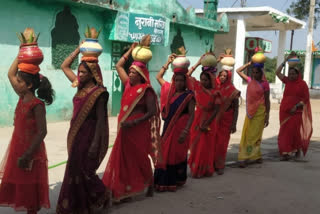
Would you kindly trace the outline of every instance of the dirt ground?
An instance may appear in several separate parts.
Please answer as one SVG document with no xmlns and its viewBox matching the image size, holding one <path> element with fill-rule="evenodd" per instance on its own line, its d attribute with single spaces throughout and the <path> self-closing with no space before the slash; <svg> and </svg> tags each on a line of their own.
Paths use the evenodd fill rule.
<svg viewBox="0 0 320 214">
<path fill-rule="evenodd" d="M 156 193 L 153 198 L 147 198 L 143 195 L 135 197 L 133 201 L 112 207 L 108 212 L 115 214 L 142 214 L 147 213 L 160 214 L 183 213 L 187 214 L 196 213 L 203 213 L 244 214 L 248 213 L 257 214 L 281 214 L 285 213 L 296 214 L 319 214 L 320 206 L 320 126 L 318 121 L 320 117 L 320 100 L 312 100 L 313 120 L 314 131 L 310 148 L 306 157 L 300 161 L 280 162 L 277 151 L 277 135 L 279 128 L 278 112 L 279 104 L 273 104 L 270 114 L 270 125 L 265 129 L 263 137 L 262 148 L 264 163 L 260 165 L 252 165 L 245 169 L 236 168 L 234 163 L 237 158 L 238 145 L 240 140 L 245 111 L 243 105 L 240 109 L 239 119 L 237 127 L 238 131 L 232 136 L 228 150 L 227 167 L 223 176 L 215 175 L 211 178 L 193 179 L 189 177 L 186 185 L 175 193 Z M 48 134 L 45 140 L 48 152 L 49 166 L 59 163 L 67 159 L 66 144 L 66 137 L 70 122 L 48 123 Z M 64 172 L 65 164 L 49 170 L 51 210 L 42 209 L 39 214 L 54 214 Z M 0 159 L 2 158 L 11 137 L 13 127 L 0 128 Z M 110 144 L 113 144 L 116 134 L 116 117 L 110 117 Z M 103 174 L 111 149 L 98 171 L 99 175 Z M 14 214 L 13 210 L 9 208 L 0 208 L 0 214 Z"/>
</svg>

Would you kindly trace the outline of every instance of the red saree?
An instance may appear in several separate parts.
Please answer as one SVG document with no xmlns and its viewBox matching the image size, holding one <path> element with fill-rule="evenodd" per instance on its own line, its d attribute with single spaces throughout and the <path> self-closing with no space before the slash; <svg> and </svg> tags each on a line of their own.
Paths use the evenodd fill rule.
<svg viewBox="0 0 320 214">
<path fill-rule="evenodd" d="M 217 125 L 217 131 L 215 141 L 215 154 L 214 165 L 216 169 L 224 169 L 228 146 L 231 134 L 230 131 L 234 117 L 234 106 L 232 106 L 232 102 L 234 99 L 238 99 L 240 95 L 240 91 L 235 88 L 231 81 L 232 77 L 232 73 L 228 70 L 228 76 L 226 81 L 222 85 L 217 77 L 218 84 L 219 82 L 220 92 L 222 96 L 222 103 L 220 111 L 221 113 L 221 119 Z"/>
<path fill-rule="evenodd" d="M 308 147 L 312 133 L 312 117 L 310 101 L 309 96 L 309 90 L 307 84 L 299 76 L 297 80 L 291 82 L 286 76 L 282 80 L 285 84 L 285 88 L 283 98 L 281 102 L 280 109 L 280 129 L 278 137 L 278 141 L 279 151 L 281 155 L 289 154 L 294 153 L 301 149 L 303 150 L 304 156 L 307 152 Z M 295 105 L 302 101 L 304 104 L 303 108 L 298 108 L 296 112 L 292 115 L 290 111 Z"/>
<path fill-rule="evenodd" d="M 105 115 L 100 115 L 101 117 L 105 117 L 106 128 L 105 132 L 106 136 L 101 138 L 99 144 L 99 153 L 96 158 L 88 158 L 88 152 L 93 142 L 97 127 L 97 104 L 101 98 L 107 107 L 108 93 L 104 87 L 96 86 L 89 92 L 79 90 L 73 99 L 73 114 L 67 139 L 68 157 L 65 173 L 58 200 L 56 211 L 57 214 L 92 213 L 92 208 L 104 205 L 109 199 L 108 192 L 103 183 L 96 173 L 96 172 L 105 156 L 108 148 L 108 138 L 109 132 L 107 110 L 105 111 Z"/>
<path fill-rule="evenodd" d="M 189 89 L 180 95 L 174 96 L 175 92 L 175 84 L 166 82 L 161 89 L 161 97 L 162 117 L 164 121 L 163 132 L 161 138 L 161 151 L 163 160 L 162 164 L 157 165 L 154 173 L 155 187 L 157 191 L 175 191 L 178 186 L 182 186 L 186 182 L 187 176 L 187 156 L 189 141 L 189 137 L 188 135 L 183 143 L 178 142 L 181 132 L 186 125 L 189 119 L 188 109 L 188 105 L 191 99 L 193 99 L 193 93 Z M 187 85 L 189 86 L 188 78 L 187 80 Z"/>
<path fill-rule="evenodd" d="M 154 96 L 156 101 L 156 95 L 150 84 L 139 84 L 135 86 L 131 86 L 128 80 L 125 86 L 125 90 L 121 102 L 121 108 L 118 120 L 118 133 L 104 174 L 102 179 L 106 187 L 112 190 L 113 197 L 115 200 L 119 200 L 138 194 L 148 187 L 153 184 L 153 176 L 151 164 L 148 155 L 151 155 L 154 161 L 156 162 L 157 153 L 157 133 L 159 133 L 160 123 L 159 116 L 159 112 L 150 119 L 142 122 L 130 128 L 124 128 L 119 125 L 125 121 L 131 121 L 141 117 L 145 114 L 139 113 L 132 115 L 130 114 L 137 105 L 146 105 L 146 96 Z"/>
<path fill-rule="evenodd" d="M 190 142 L 190 155 L 188 161 L 192 176 L 199 178 L 205 176 L 212 176 L 214 172 L 214 143 L 214 139 L 216 131 L 216 124 L 214 121 L 210 124 L 208 132 L 204 132 L 199 129 L 213 113 L 215 104 L 220 104 L 220 93 L 215 89 L 208 90 L 201 86 L 200 82 L 193 79 L 195 95 L 196 103 L 196 107 L 195 116 L 190 132 L 191 139 Z"/>
<path fill-rule="evenodd" d="M 24 99 L 20 98 L 15 111 L 14 128 L 13 135 L 6 154 L 0 169 L 0 177 L 2 180 L 0 187 L 0 206 L 9 206 L 13 208 L 17 211 L 23 211 L 32 210 L 37 211 L 41 209 L 41 207 L 50 208 L 49 195 L 47 158 L 45 146 L 44 142 L 42 142 L 38 151 L 34 155 L 32 159 L 32 166 L 31 170 L 17 168 L 17 161 L 31 145 L 32 140 L 37 132 L 35 116 L 32 110 L 38 105 L 42 105 L 44 108 L 44 103 L 36 98 L 26 103 L 22 103 Z"/>
</svg>

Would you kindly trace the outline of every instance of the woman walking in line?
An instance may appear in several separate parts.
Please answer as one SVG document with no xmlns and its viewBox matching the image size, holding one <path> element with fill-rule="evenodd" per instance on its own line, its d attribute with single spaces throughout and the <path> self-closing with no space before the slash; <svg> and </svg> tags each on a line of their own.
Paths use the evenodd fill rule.
<svg viewBox="0 0 320 214">
<path fill-rule="evenodd" d="M 240 167 L 246 167 L 249 162 L 262 163 L 261 148 L 260 149 L 261 144 L 262 136 L 264 128 L 268 126 L 269 122 L 270 102 L 270 89 L 269 84 L 264 75 L 263 70 L 263 64 L 258 63 L 254 63 L 254 65 L 251 61 L 236 70 L 239 76 L 243 79 L 248 83 L 247 89 L 246 102 L 246 113 L 241 139 L 239 150 L 238 158 Z M 252 73 L 251 78 L 242 72 L 244 70 L 248 68 L 248 67 L 253 64 Z"/>
<path fill-rule="evenodd" d="M 56 214 L 71 214 L 75 213 L 80 214 L 94 213 L 98 210 L 107 206 L 109 201 L 109 192 L 106 188 L 96 172 L 105 156 L 108 148 L 108 144 L 109 130 L 108 123 L 107 104 L 109 95 L 103 84 L 102 74 L 98 63 L 98 59 L 94 57 L 89 58 L 83 57 L 79 66 L 77 76 L 71 69 L 71 64 L 78 55 L 80 51 L 79 47 L 67 57 L 61 66 L 62 70 L 68 79 L 73 83 L 73 87 L 77 87 L 77 91 L 73 99 L 73 113 L 67 139 L 68 159 L 61 189 L 58 200 Z"/>
<path fill-rule="evenodd" d="M 240 91 L 237 90 L 232 83 L 232 72 L 229 70 L 222 70 L 219 74 L 217 80 L 222 98 L 221 113 L 221 118 L 218 125 L 217 132 L 215 140 L 215 167 L 217 170 L 217 174 L 220 175 L 224 174 L 225 163 L 230 137 L 231 134 L 236 132 L 236 126 L 238 117 L 239 103 L 238 99 L 240 95 Z"/>
<path fill-rule="evenodd" d="M 112 191 L 113 200 L 116 202 L 125 201 L 147 189 L 147 196 L 153 196 L 153 172 L 148 154 L 152 156 L 155 163 L 156 153 L 158 150 L 158 141 L 160 125 L 160 114 L 157 102 L 157 97 L 150 83 L 149 72 L 145 63 L 138 61 L 133 62 L 129 69 L 129 74 L 127 74 L 124 68 L 125 63 L 138 43 L 134 43 L 131 47 L 120 59 L 116 66 L 117 71 L 122 82 L 125 88 L 121 101 L 121 107 L 118 119 L 118 133 L 103 177 L 103 181 L 106 187 Z"/>
<path fill-rule="evenodd" d="M 190 140 L 190 155 L 188 161 L 189 166 L 191 170 L 192 177 L 197 178 L 208 176 L 212 176 L 215 171 L 214 161 L 215 141 L 215 137 L 217 129 L 215 120 L 221 104 L 221 97 L 217 88 L 215 72 L 216 72 L 216 67 L 202 67 L 202 71 L 200 75 L 200 81 L 198 81 L 194 78 L 190 77 L 195 95 L 196 105 L 195 117 L 190 132 L 191 139 Z M 191 76 L 194 70 L 201 64 L 201 60 L 204 54 L 195 65 L 189 69 L 188 75 Z"/>
<path fill-rule="evenodd" d="M 296 67 L 290 67 L 289 70 L 288 76 L 283 75 L 281 72 L 287 60 L 294 56 L 290 55 L 278 68 L 276 72 L 277 77 L 285 84 L 284 94 L 280 106 L 280 128 L 278 138 L 278 143 L 279 151 L 281 156 L 281 160 L 286 161 L 292 158 L 292 154 L 296 158 L 300 157 L 302 150 L 304 155 L 306 154 L 312 133 L 312 116 L 308 86 L 304 80 L 302 80 L 300 70 Z"/>
<path fill-rule="evenodd" d="M 182 67 L 178 67 L 174 68 L 174 72 L 171 83 L 165 81 L 163 77 L 168 67 L 175 59 L 175 55 L 173 53 L 168 59 L 167 63 L 162 67 L 156 77 L 161 87 L 161 107 L 162 119 L 164 120 L 163 131 L 161 137 L 161 151 L 163 160 L 163 164 L 157 165 L 154 173 L 156 190 L 161 192 L 166 191 L 176 191 L 177 187 L 184 185 L 187 179 L 187 155 L 190 136 L 189 132 L 194 116 L 195 101 L 194 100 L 194 93 L 190 90 L 191 88 L 189 77 L 186 75 L 188 71 L 188 66 L 190 63 L 186 58 L 182 58 Z"/>
</svg>

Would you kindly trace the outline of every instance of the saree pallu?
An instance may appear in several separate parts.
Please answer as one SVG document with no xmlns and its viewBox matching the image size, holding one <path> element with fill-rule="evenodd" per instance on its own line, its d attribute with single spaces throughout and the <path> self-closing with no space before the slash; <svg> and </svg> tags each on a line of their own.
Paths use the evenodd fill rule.
<svg viewBox="0 0 320 214">
<path fill-rule="evenodd" d="M 177 186 L 181 186 L 185 184 L 187 177 L 187 155 L 190 135 L 188 134 L 184 142 L 180 143 L 179 144 L 178 140 L 189 119 L 188 109 L 188 105 L 191 99 L 193 99 L 193 92 L 187 91 L 179 96 L 173 97 L 171 98 L 169 107 L 168 116 L 165 118 L 163 118 L 165 122 L 163 128 L 163 133 L 161 137 L 161 150 L 163 161 L 162 165 L 157 165 L 154 174 L 154 182 L 156 190 L 161 191 L 176 191 Z M 169 83 L 167 83 L 162 86 L 162 93 L 164 87 L 168 86 Z"/>
<path fill-rule="evenodd" d="M 108 146 L 108 123 L 107 112 L 105 116 L 106 128 L 106 137 L 100 140 L 99 149 L 99 153 L 97 157 L 93 159 L 88 157 L 88 153 L 95 135 L 97 127 L 97 117 L 96 113 L 97 109 L 96 103 L 99 98 L 103 99 L 107 102 L 108 98 L 108 94 L 105 88 L 97 87 L 87 94 L 80 91 L 77 93 L 73 100 L 74 104 L 74 112 L 68 136 L 68 154 L 69 154 L 64 177 L 58 201 L 56 212 L 58 214 L 92 214 L 94 208 L 104 205 L 108 202 L 109 198 L 108 191 L 101 180 L 96 173 L 97 170 L 106 153 Z"/>
<path fill-rule="evenodd" d="M 256 160 L 261 158 L 261 151 L 260 149 L 263 131 L 264 129 L 264 123 L 266 111 L 265 105 L 261 104 L 258 108 L 255 114 L 251 119 L 246 115 L 245 120 L 243 127 L 242 135 L 240 144 L 239 149 L 238 160 L 242 161 L 247 160 Z"/>
<path fill-rule="evenodd" d="M 283 98 L 281 102 L 280 109 L 280 128 L 278 138 L 278 144 L 280 155 L 292 154 L 299 150 L 303 151 L 304 155 L 306 154 L 312 133 L 312 118 L 311 107 L 309 97 L 309 91 L 307 86 L 305 82 L 300 77 L 295 81 L 290 81 L 286 76 L 282 81 L 286 84 Z M 290 111 L 295 105 L 301 101 L 305 104 L 302 108 L 298 108 L 296 112 L 292 115 Z"/>
<path fill-rule="evenodd" d="M 106 187 L 108 187 L 112 192 L 114 199 L 119 200 L 141 193 L 146 188 L 153 184 L 153 174 L 150 160 L 148 156 L 151 148 L 151 141 L 150 143 L 151 136 L 150 132 L 145 131 L 151 129 L 150 121 L 147 120 L 142 122 L 131 128 L 120 128 L 111 154 L 103 177 L 103 181 Z M 140 113 L 129 117 L 124 121 L 131 121 L 144 116 Z"/>
<path fill-rule="evenodd" d="M 27 210 L 37 211 L 42 208 L 50 208 L 49 195 L 48 175 L 47 156 L 44 142 L 42 142 L 39 148 L 32 157 L 32 164 L 30 169 L 22 169 L 17 166 L 18 159 L 22 156 L 31 145 L 33 139 L 37 133 L 37 127 L 35 115 L 33 109 L 38 105 L 45 107 L 43 102 L 36 98 L 26 103 L 23 102 L 23 98 L 20 98 L 15 111 L 14 128 L 12 138 L 0 168 L 0 179 L 2 179 L 0 186 L 0 206 L 5 206 L 14 208 L 17 211 L 29 211 Z"/>
<path fill-rule="evenodd" d="M 195 96 L 197 105 L 196 107 L 195 116 L 190 132 L 191 139 L 190 140 L 190 155 L 188 161 L 192 176 L 199 178 L 205 176 L 212 176 L 214 172 L 214 149 L 215 139 L 214 139 L 217 129 L 215 120 L 210 123 L 208 132 L 204 132 L 199 129 L 213 113 L 215 104 L 220 104 L 220 95 L 217 91 L 213 90 L 208 90 L 202 87 L 198 81 L 194 83 Z"/>
<path fill-rule="evenodd" d="M 190 132 L 191 137 L 190 144 L 190 153 L 188 161 L 189 166 L 191 171 L 192 177 L 196 177 L 199 178 L 205 176 L 212 176 L 215 170 L 214 167 L 214 140 L 216 129 L 216 122 L 214 121 L 210 124 L 208 132 L 204 132 L 200 130 L 200 122 L 202 114 L 198 107 L 195 112 L 195 117 L 194 122 L 191 128 L 191 134 Z"/>
<path fill-rule="evenodd" d="M 214 165 L 216 169 L 224 169 L 225 167 L 225 163 L 230 137 L 230 130 L 233 120 L 234 115 L 234 111 L 235 110 L 231 109 L 228 111 L 224 112 L 222 117 L 216 129 L 217 129 L 215 141 L 215 150 L 214 161 Z"/>
</svg>

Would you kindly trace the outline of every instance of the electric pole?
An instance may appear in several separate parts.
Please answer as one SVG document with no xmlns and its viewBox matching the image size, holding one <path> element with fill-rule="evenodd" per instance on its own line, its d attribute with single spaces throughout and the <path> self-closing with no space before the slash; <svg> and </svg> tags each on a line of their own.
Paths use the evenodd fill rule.
<svg viewBox="0 0 320 214">
<path fill-rule="evenodd" d="M 304 70 L 304 79 L 309 87 L 311 86 L 311 78 L 312 52 L 313 29 L 314 23 L 314 18 L 315 4 L 315 0 L 310 0 L 309 18 L 308 27 L 307 41 L 306 48 L 306 52 Z"/>
<path fill-rule="evenodd" d="M 246 0 L 241 0 L 241 7 L 246 7 Z"/>
</svg>

